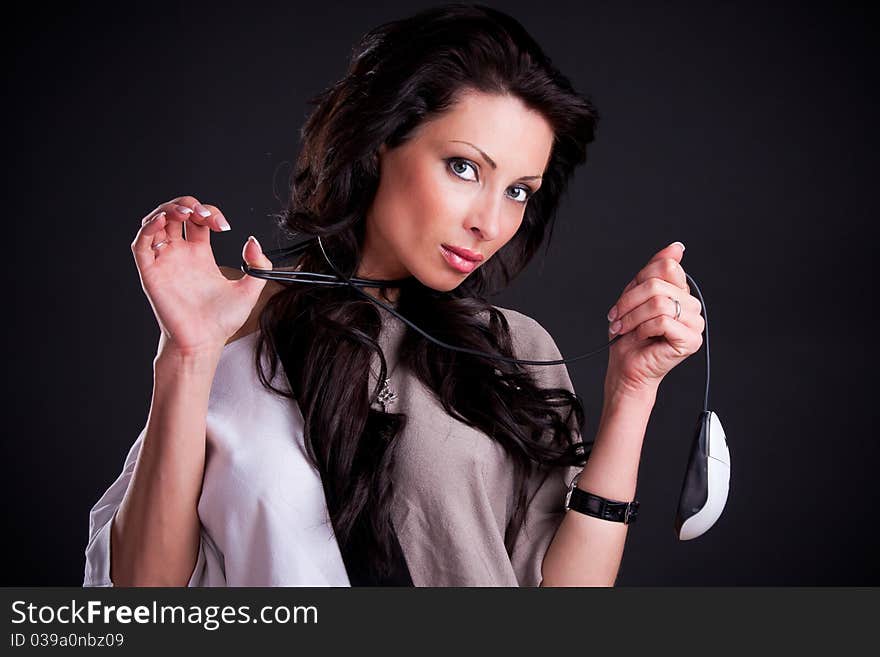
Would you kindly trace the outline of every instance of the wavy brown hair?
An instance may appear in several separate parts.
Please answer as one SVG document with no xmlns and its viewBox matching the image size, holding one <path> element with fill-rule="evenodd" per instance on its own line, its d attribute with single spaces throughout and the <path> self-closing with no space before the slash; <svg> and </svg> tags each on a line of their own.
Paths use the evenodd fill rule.
<svg viewBox="0 0 880 657">
<path fill-rule="evenodd" d="M 543 116 L 552 127 L 555 139 L 540 189 L 529 199 L 521 226 L 512 239 L 454 290 L 440 293 L 411 278 L 401 285 L 397 308 L 402 315 L 445 342 L 500 355 L 515 356 L 507 318 L 486 300 L 520 273 L 552 230 L 559 202 L 576 167 L 586 160 L 586 146 L 592 141 L 599 116 L 589 100 L 578 94 L 519 22 L 500 11 L 480 5 L 447 4 L 369 30 L 354 50 L 346 76 L 310 100 L 314 108 L 301 131 L 302 148 L 292 174 L 290 203 L 278 222 L 286 238 L 320 235 L 332 262 L 349 277 L 354 275 L 360 263 L 365 219 L 379 183 L 378 148 L 385 142 L 390 149 L 405 142 L 420 124 L 452 108 L 462 91 L 512 95 Z M 264 385 L 297 401 L 304 419 L 307 450 L 321 474 L 330 518 L 353 584 L 382 584 L 392 571 L 396 542 L 391 521 L 392 471 L 395 441 L 405 423 L 405 415 L 371 409 L 379 389 L 368 390 L 371 358 L 378 353 L 383 381 L 388 367 L 377 340 L 382 319 L 375 305 L 350 288 L 288 284 L 268 301 L 261 315 L 256 358 L 258 368 L 265 349 L 270 354 L 271 373 L 259 372 Z M 526 511 L 525 481 L 535 470 L 585 464 L 590 448 L 576 438 L 584 427 L 583 403 L 566 388 L 542 389 L 521 365 L 445 350 L 407 328 L 398 360 L 435 394 L 449 414 L 501 444 L 515 464 L 517 501 L 504 538 L 510 552 Z M 315 247 L 303 253 L 303 270 L 333 273 Z M 278 356 L 290 385 L 290 393 L 272 387 Z"/>
</svg>

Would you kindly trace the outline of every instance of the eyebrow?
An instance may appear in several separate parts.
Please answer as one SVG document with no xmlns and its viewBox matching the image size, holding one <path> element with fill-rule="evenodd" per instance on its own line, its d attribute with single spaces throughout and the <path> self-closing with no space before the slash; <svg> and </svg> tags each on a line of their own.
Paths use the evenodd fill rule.
<svg viewBox="0 0 880 657">
<path fill-rule="evenodd" d="M 478 147 L 470 142 L 458 140 L 450 140 L 451 143 L 461 143 L 466 144 L 478 151 L 485 160 L 493 169 L 497 169 L 497 165 L 491 157 Z M 542 176 L 539 175 L 535 176 L 523 176 L 517 180 L 541 180 Z"/>
</svg>

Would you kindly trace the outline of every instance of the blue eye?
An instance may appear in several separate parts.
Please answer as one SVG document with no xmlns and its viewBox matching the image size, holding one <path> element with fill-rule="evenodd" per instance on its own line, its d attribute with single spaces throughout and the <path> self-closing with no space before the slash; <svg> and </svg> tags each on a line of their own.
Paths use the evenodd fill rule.
<svg viewBox="0 0 880 657">
<path fill-rule="evenodd" d="M 525 196 L 518 200 L 524 204 L 531 198 L 532 194 L 531 190 L 525 187 L 521 186 L 518 186 L 511 189 L 520 190 L 524 192 Z"/>
<path fill-rule="evenodd" d="M 476 174 L 476 169 L 474 165 L 468 161 L 460 158 L 451 158 L 447 160 L 448 165 L 452 168 L 454 173 L 459 177 L 462 177 L 456 169 L 455 165 L 462 164 L 466 167 L 470 167 Z M 476 180 L 472 179 L 464 178 L 467 180 Z"/>
<path fill-rule="evenodd" d="M 477 168 L 473 163 L 465 159 L 455 157 L 446 160 L 447 164 L 453 171 L 456 176 L 465 180 L 476 181 L 476 178 L 466 178 L 461 175 L 457 169 L 456 165 L 463 165 L 466 167 L 470 167 L 476 175 Z M 522 204 L 525 204 L 534 193 L 528 186 L 517 186 L 510 189 L 520 190 L 526 195 L 519 199 L 513 199 Z"/>
</svg>

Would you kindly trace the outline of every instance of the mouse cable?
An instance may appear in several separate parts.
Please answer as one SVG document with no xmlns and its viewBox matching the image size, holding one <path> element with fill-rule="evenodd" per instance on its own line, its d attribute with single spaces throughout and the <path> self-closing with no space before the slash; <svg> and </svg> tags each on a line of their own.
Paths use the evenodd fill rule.
<svg viewBox="0 0 880 657">
<path fill-rule="evenodd" d="M 589 358 L 610 347 L 623 336 L 618 335 L 600 347 L 576 357 L 546 361 L 518 359 L 449 344 L 432 336 L 399 313 L 392 307 L 361 289 L 363 287 L 374 287 L 379 288 L 396 287 L 409 279 L 382 280 L 354 277 L 348 278 L 336 267 L 327 254 L 320 235 L 292 247 L 272 250 L 263 253 L 268 257 L 272 255 L 281 255 L 288 256 L 303 252 L 316 239 L 323 256 L 335 275 L 312 272 L 263 270 L 251 267 L 245 262 L 240 269 L 248 275 L 264 279 L 332 286 L 349 286 L 360 295 L 389 312 L 428 340 L 445 349 L 505 362 L 532 365 L 554 365 L 570 363 Z M 702 294 L 696 281 L 687 273 L 686 278 L 690 281 L 700 299 L 702 307 L 701 311 L 705 319 L 706 346 L 706 364 L 707 370 L 704 403 L 704 410 L 708 410 L 708 402 L 710 377 L 708 315 Z"/>
</svg>

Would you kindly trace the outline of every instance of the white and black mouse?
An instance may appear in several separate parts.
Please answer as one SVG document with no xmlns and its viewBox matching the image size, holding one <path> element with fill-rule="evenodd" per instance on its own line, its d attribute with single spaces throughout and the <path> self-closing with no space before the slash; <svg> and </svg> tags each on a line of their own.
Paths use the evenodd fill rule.
<svg viewBox="0 0 880 657">
<path fill-rule="evenodd" d="M 723 512 L 728 497 L 730 473 L 730 455 L 724 430 L 717 415 L 712 411 L 704 410 L 699 415 L 686 472 L 680 495 L 675 522 L 676 533 L 680 540 L 688 540 L 699 537 L 712 527 Z"/>
</svg>

